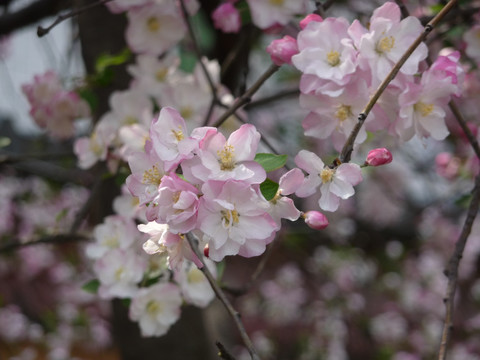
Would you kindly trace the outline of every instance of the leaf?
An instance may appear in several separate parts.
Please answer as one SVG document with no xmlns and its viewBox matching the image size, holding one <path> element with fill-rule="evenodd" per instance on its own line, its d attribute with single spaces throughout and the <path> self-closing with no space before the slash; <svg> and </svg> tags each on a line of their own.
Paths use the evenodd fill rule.
<svg viewBox="0 0 480 360">
<path fill-rule="evenodd" d="M 82 287 L 83 290 L 89 293 L 96 294 L 100 285 L 100 283 L 98 279 L 94 279 L 84 284 Z"/>
<path fill-rule="evenodd" d="M 116 65 L 120 65 L 128 61 L 132 55 L 129 49 L 125 48 L 123 51 L 117 54 L 104 54 L 100 55 L 95 64 L 95 68 L 97 73 L 103 73 L 108 67 Z"/>
<path fill-rule="evenodd" d="M 267 153 L 257 153 L 254 160 L 260 164 L 265 170 L 266 172 L 270 172 L 280 168 L 284 166 L 286 163 L 288 156 L 286 155 L 278 155 Z"/>
<path fill-rule="evenodd" d="M 260 184 L 260 189 L 262 194 L 265 198 L 265 199 L 269 201 L 273 199 L 275 196 L 278 190 L 279 186 L 279 184 L 267 178 L 264 182 Z"/>
<path fill-rule="evenodd" d="M 87 88 L 77 89 L 77 94 L 84 100 L 87 102 L 91 110 L 95 110 L 98 106 L 99 101 L 95 93 L 91 90 Z"/>
</svg>

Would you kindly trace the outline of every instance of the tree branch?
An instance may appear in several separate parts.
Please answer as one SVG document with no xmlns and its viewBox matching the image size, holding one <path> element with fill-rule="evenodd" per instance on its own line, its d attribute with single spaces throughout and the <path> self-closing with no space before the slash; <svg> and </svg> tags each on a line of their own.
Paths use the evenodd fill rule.
<svg viewBox="0 0 480 360">
<path fill-rule="evenodd" d="M 203 257 L 199 250 L 197 245 L 198 241 L 195 236 L 191 233 L 187 233 L 186 237 L 192 249 L 195 254 L 201 261 L 203 266 L 200 270 L 203 272 L 215 293 L 217 297 L 222 303 L 225 307 L 232 318 L 239 332 L 241 337 L 251 356 L 252 360 L 261 360 L 257 353 L 250 338 L 249 337 L 241 320 L 240 314 L 235 310 L 223 291 L 219 286 L 211 273 L 208 268 L 203 261 Z"/>
<path fill-rule="evenodd" d="M 13 240 L 7 243 L 0 246 L 0 253 L 4 253 L 24 247 L 33 246 L 43 244 L 62 244 L 79 241 L 86 241 L 91 239 L 85 235 L 77 234 L 68 234 L 64 234 L 50 235 L 44 236 L 35 241 L 23 242 L 19 240 Z"/>
</svg>

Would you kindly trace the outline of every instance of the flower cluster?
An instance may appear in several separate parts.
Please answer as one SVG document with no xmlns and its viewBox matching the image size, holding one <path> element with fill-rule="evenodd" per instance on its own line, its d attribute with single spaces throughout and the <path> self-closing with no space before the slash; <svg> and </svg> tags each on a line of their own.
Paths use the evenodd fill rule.
<svg viewBox="0 0 480 360">
<path fill-rule="evenodd" d="M 34 77 L 33 83 L 23 85 L 22 90 L 31 105 L 30 114 L 38 126 L 47 130 L 49 134 L 60 139 L 64 139 L 72 137 L 74 133 L 74 119 L 88 117 L 90 113 L 89 105 L 75 92 L 66 90 L 55 72 L 51 71 L 45 73 Z"/>
<path fill-rule="evenodd" d="M 340 150 L 357 121 L 357 117 L 373 93 L 405 51 L 422 32 L 423 28 L 417 18 L 410 16 L 402 20 L 399 7 L 394 2 L 387 2 L 375 11 L 370 19 L 368 30 L 357 19 L 351 24 L 344 18 L 330 18 L 310 17 L 304 21 L 297 38 L 298 53 L 291 57 L 292 64 L 302 72 L 300 105 L 309 111 L 303 122 L 305 135 L 321 139 L 331 139 L 335 149 Z M 459 95 L 464 71 L 458 65 L 459 53 L 455 52 L 438 57 L 431 67 L 418 76 L 421 61 L 425 59 L 428 51 L 426 45 L 422 43 L 413 53 L 402 67 L 397 77 L 387 88 L 381 99 L 374 107 L 355 141 L 360 144 L 366 140 L 366 131 L 377 131 L 381 129 L 388 129 L 389 133 L 405 141 L 416 135 L 421 138 L 431 137 L 437 140 L 443 140 L 449 132 L 445 124 L 445 113 L 443 109 L 453 95 Z"/>
</svg>

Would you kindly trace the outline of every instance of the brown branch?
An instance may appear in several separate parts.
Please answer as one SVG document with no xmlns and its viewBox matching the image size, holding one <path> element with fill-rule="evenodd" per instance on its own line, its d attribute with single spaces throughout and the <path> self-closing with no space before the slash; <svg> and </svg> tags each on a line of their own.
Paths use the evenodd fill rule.
<svg viewBox="0 0 480 360">
<path fill-rule="evenodd" d="M 214 127 L 219 127 L 225 121 L 241 107 L 251 101 L 251 98 L 258 90 L 263 84 L 269 78 L 279 69 L 279 66 L 272 64 L 258 80 L 241 96 L 240 96 L 232 106 L 215 122 Z"/>
<path fill-rule="evenodd" d="M 65 0 L 38 0 L 23 8 L 15 12 L 8 12 L 0 16 L 0 35 L 4 35 L 21 28 L 35 23 L 46 17 L 52 16 L 58 13 L 62 9 L 66 7 Z"/>
<path fill-rule="evenodd" d="M 297 87 L 297 89 L 286 90 L 280 91 L 278 93 L 268 96 L 259 99 L 251 102 L 245 106 L 245 109 L 251 109 L 257 107 L 263 106 L 275 101 L 290 97 L 297 97 L 300 93 L 300 92 Z"/>
<path fill-rule="evenodd" d="M 217 347 L 219 351 L 218 354 L 219 357 L 226 360 L 235 360 L 235 357 L 234 357 L 228 352 L 224 346 L 224 345 L 217 341 L 216 344 Z"/>
<path fill-rule="evenodd" d="M 463 252 L 474 221 L 479 209 L 480 199 L 480 174 L 475 179 L 475 186 L 472 192 L 472 199 L 470 203 L 466 219 L 460 235 L 456 243 L 454 252 L 449 261 L 445 274 L 448 279 L 446 295 L 444 301 L 446 308 L 446 314 L 443 327 L 438 359 L 441 360 L 446 360 L 447 347 L 453 330 L 453 323 L 454 301 L 458 277 L 458 270 L 460 261 L 463 255 Z"/>
<path fill-rule="evenodd" d="M 381 95 L 389 84 L 395 77 L 403 65 L 415 50 L 427 37 L 433 29 L 445 16 L 458 1 L 459 0 L 450 0 L 444 7 L 425 27 L 423 32 L 419 35 L 394 66 L 390 72 L 376 90 L 363 110 L 358 117 L 358 122 L 352 130 L 340 154 L 340 160 L 342 163 L 349 162 L 353 151 L 353 146 L 356 138 L 367 117 Z"/>
<path fill-rule="evenodd" d="M 0 164 L 13 164 L 36 159 L 39 160 L 53 160 L 61 158 L 75 157 L 73 152 L 55 153 L 54 152 L 50 153 L 31 153 L 17 154 L 11 153 L 4 151 L 0 151 Z"/>
<path fill-rule="evenodd" d="M 470 143 L 477 157 L 480 159 L 480 149 L 478 141 L 471 131 L 469 127 L 468 127 L 464 118 L 458 107 L 452 99 L 449 103 L 449 107 L 452 112 L 457 120 L 457 121 L 461 127 Z"/>
<path fill-rule="evenodd" d="M 14 240 L 0 246 L 0 253 L 3 253 L 19 249 L 19 248 L 38 245 L 45 244 L 62 244 L 80 241 L 87 241 L 91 239 L 85 235 L 77 234 L 58 234 L 56 235 L 50 235 L 44 236 L 34 241 L 22 242 L 18 240 Z"/>
<path fill-rule="evenodd" d="M 100 1 L 85 6 L 77 9 L 73 10 L 67 14 L 58 16 L 56 20 L 49 26 L 46 28 L 44 28 L 40 26 L 37 27 L 37 35 L 38 37 L 42 37 L 49 33 L 53 28 L 62 22 L 68 19 L 78 15 L 95 7 L 101 5 L 108 3 L 109 2 L 113 0 L 98 0 Z"/>
<path fill-rule="evenodd" d="M 233 320 L 239 332 L 241 337 L 251 356 L 252 360 L 261 360 L 257 353 L 250 338 L 249 337 L 241 320 L 241 315 L 235 310 L 223 291 L 219 286 L 211 273 L 208 268 L 203 261 L 203 257 L 198 248 L 198 241 L 195 236 L 191 233 L 187 233 L 186 237 L 195 255 L 199 258 L 202 263 L 203 267 L 200 269 L 206 277 L 217 297 L 222 303 Z"/>
</svg>

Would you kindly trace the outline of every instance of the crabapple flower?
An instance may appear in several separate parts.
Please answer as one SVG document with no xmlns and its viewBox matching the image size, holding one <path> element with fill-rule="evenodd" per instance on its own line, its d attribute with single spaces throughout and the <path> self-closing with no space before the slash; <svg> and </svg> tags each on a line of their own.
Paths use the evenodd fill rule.
<svg viewBox="0 0 480 360">
<path fill-rule="evenodd" d="M 250 10 L 253 24 L 261 29 L 265 29 L 278 24 L 285 25 L 292 20 L 294 15 L 305 13 L 307 1 L 303 0 L 247 0 Z"/>
<path fill-rule="evenodd" d="M 254 160 L 260 138 L 260 134 L 252 124 L 244 124 L 237 130 L 233 132 L 227 140 L 221 133 L 210 133 L 205 138 L 198 152 L 198 156 L 188 161 L 182 163 L 182 167 L 185 178 L 192 183 L 200 183 L 209 180 L 220 180 L 225 181 L 230 179 L 242 181 L 245 181 L 251 184 L 258 184 L 264 181 L 266 177 L 266 173 L 262 166 Z"/>
<path fill-rule="evenodd" d="M 133 297 L 130 305 L 129 314 L 130 319 L 139 323 L 140 329 L 143 336 L 160 336 L 165 334 L 169 329 L 180 317 L 180 309 L 182 302 L 182 298 L 178 286 L 172 283 L 160 283 L 149 287 L 139 289 L 138 293 Z"/>
<path fill-rule="evenodd" d="M 275 65 L 280 66 L 284 64 L 292 64 L 291 60 L 292 56 L 298 53 L 298 48 L 296 40 L 290 36 L 286 35 L 281 39 L 274 39 L 266 49 L 266 51 L 270 54 L 272 61 Z"/>
<path fill-rule="evenodd" d="M 208 134 L 217 132 L 215 128 L 208 127 L 196 128 L 192 133 L 190 137 L 188 135 L 186 124 L 184 119 L 176 109 L 169 107 L 164 107 L 160 112 L 159 117 L 152 122 L 150 129 L 150 136 L 152 140 L 152 146 L 157 155 L 165 164 L 167 171 L 175 169 L 179 163 L 186 159 L 193 157 L 195 149 L 196 151 L 200 141 Z"/>
<path fill-rule="evenodd" d="M 223 3 L 214 10 L 212 14 L 212 18 L 214 23 L 214 27 L 226 33 L 238 33 L 240 29 L 241 25 L 241 19 L 240 12 L 236 9 L 234 5 L 230 3 Z"/>
<path fill-rule="evenodd" d="M 198 267 L 191 262 L 184 262 L 181 268 L 174 272 L 174 280 L 179 286 L 183 297 L 186 302 L 193 305 L 204 308 L 214 299 L 215 295 L 211 286 L 202 271 L 198 269 Z M 205 264 L 208 268 L 214 277 L 216 277 L 216 268 L 214 263 L 208 259 L 204 259 Z"/>
<path fill-rule="evenodd" d="M 369 152 L 366 159 L 365 164 L 371 166 L 379 166 L 387 164 L 392 162 L 393 158 L 391 153 L 388 149 L 384 148 L 377 148 L 379 149 L 374 149 Z"/>
<path fill-rule="evenodd" d="M 321 159 L 315 154 L 306 150 L 301 150 L 295 158 L 295 162 L 299 168 L 305 170 L 308 174 L 303 184 L 296 190 L 296 195 L 300 197 L 307 197 L 315 193 L 318 187 L 320 188 L 321 196 L 319 203 L 320 208 L 326 211 L 336 211 L 339 205 L 340 199 L 346 199 L 354 195 L 355 192 L 353 187 L 362 181 L 361 168 L 356 164 L 348 163 L 344 163 L 335 168 L 331 168 L 325 165 Z"/>
<path fill-rule="evenodd" d="M 174 174 L 163 177 L 158 190 L 158 195 L 154 200 L 155 209 L 158 213 L 157 221 L 161 223 L 167 223 L 171 232 L 184 234 L 194 229 L 196 226 L 198 203 L 198 189 L 194 186 Z"/>
<path fill-rule="evenodd" d="M 116 248 L 124 249 L 128 249 L 133 243 L 135 241 L 136 229 L 134 222 L 121 216 L 107 216 L 102 223 L 96 226 L 93 232 L 96 242 L 87 246 L 86 251 L 87 256 L 93 259 L 98 259 L 105 255 L 109 251 Z"/>
<path fill-rule="evenodd" d="M 299 53 L 293 56 L 291 60 L 294 66 L 305 74 L 314 75 L 321 79 L 332 81 L 340 85 L 344 85 L 349 81 L 349 76 L 355 72 L 356 68 L 356 60 L 357 52 L 348 34 L 349 22 L 343 18 L 328 18 L 321 22 L 314 21 L 309 23 L 307 27 L 298 34 L 297 41 Z"/>
<path fill-rule="evenodd" d="M 423 31 L 423 27 L 417 17 L 409 16 L 402 20 L 399 6 L 392 2 L 387 2 L 375 10 L 370 20 L 370 24 L 368 32 L 361 36 L 358 46 L 362 60 L 361 67 L 369 67 L 372 71 L 372 85 L 375 86 L 383 80 L 396 62 L 399 60 L 405 51 Z M 427 45 L 421 43 L 400 69 L 400 72 L 410 75 L 414 75 L 418 70 L 418 66 L 419 62 L 425 59 L 428 53 Z"/>
<path fill-rule="evenodd" d="M 116 297 L 121 298 L 125 298 L 134 296 L 138 289 L 137 285 L 141 280 L 147 265 L 145 258 L 140 256 L 132 251 L 127 251 L 117 248 L 108 252 L 94 263 L 94 270 L 97 275 L 100 282 L 100 286 L 98 292 L 101 298 L 108 299 Z"/>
<path fill-rule="evenodd" d="M 107 122 L 100 120 L 96 126 L 90 137 L 81 137 L 76 140 L 74 146 L 74 152 L 78 159 L 78 166 L 83 169 L 91 168 L 98 160 L 106 160 L 108 153 L 108 148 L 114 139 L 115 137 L 115 129 Z"/>
<path fill-rule="evenodd" d="M 147 141 L 145 144 L 145 152 L 136 152 L 131 154 L 128 158 L 128 162 L 132 173 L 127 177 L 126 182 L 128 188 L 132 195 L 138 197 L 140 205 L 145 205 L 151 202 L 158 194 L 158 188 L 162 179 L 165 174 L 165 168 L 164 164 L 153 150 L 151 141 Z"/>
<path fill-rule="evenodd" d="M 133 8 L 127 13 L 128 17 L 128 26 L 126 32 L 126 39 L 129 46 L 135 53 L 147 53 L 153 55 L 160 55 L 176 44 L 184 37 L 186 30 L 182 17 L 179 13 L 173 2 L 168 1 L 160 3 L 153 3 L 137 8 Z"/>
<path fill-rule="evenodd" d="M 209 248 L 209 257 L 215 261 L 221 261 L 225 256 L 238 254 L 241 247 L 251 242 L 260 242 L 260 254 L 265 250 L 265 246 L 272 240 L 272 236 L 277 229 L 277 224 L 267 212 L 269 206 L 268 202 L 251 187 L 249 183 L 231 180 L 226 182 L 209 180 L 202 187 L 203 196 L 200 200 L 198 216 L 198 226 L 207 237 Z"/>
<path fill-rule="evenodd" d="M 325 229 L 328 225 L 329 224 L 328 220 L 325 215 L 318 211 L 309 211 L 302 215 L 305 221 L 305 222 L 309 227 L 316 230 L 320 230 Z"/>
<path fill-rule="evenodd" d="M 138 230 L 149 235 L 150 236 L 143 245 L 143 249 L 147 254 L 166 253 L 168 254 L 167 260 L 171 269 L 178 269 L 182 264 L 185 258 L 186 259 L 193 262 L 200 268 L 203 266 L 201 262 L 194 253 L 183 235 L 175 234 L 169 231 L 168 225 L 155 222 L 150 222 L 147 224 L 138 224 Z"/>
</svg>

